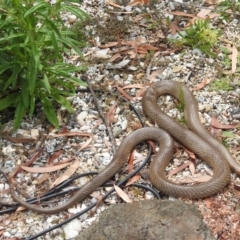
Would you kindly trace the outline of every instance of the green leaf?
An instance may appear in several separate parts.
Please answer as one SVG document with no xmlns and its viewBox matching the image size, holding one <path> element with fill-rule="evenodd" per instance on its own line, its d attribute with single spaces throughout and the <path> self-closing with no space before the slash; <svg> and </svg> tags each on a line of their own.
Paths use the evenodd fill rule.
<svg viewBox="0 0 240 240">
<path fill-rule="evenodd" d="M 36 1 L 4 0 L 0 2 L 0 85 L 2 88 L 0 91 L 1 100 L 0 98 L 0 109 L 5 109 L 11 106 L 16 107 L 15 113 L 14 126 L 16 128 L 20 125 L 20 121 L 27 112 L 32 116 L 34 112 L 36 99 L 41 99 L 45 113 L 48 119 L 55 127 L 60 127 L 56 116 L 53 102 L 57 102 L 65 107 L 71 112 L 73 111 L 71 104 L 65 97 L 72 96 L 75 91 L 76 85 L 87 85 L 79 79 L 71 75 L 83 69 L 64 63 L 64 51 L 68 51 L 72 49 L 83 58 L 79 43 L 76 39 L 76 34 L 66 28 L 61 17 L 61 12 L 70 12 L 80 19 L 90 18 L 84 11 L 70 4 L 77 1 L 67 0 L 69 1 L 57 0 L 53 6 L 46 1 Z M 41 23 L 40 27 L 36 27 L 37 23 Z"/>
<path fill-rule="evenodd" d="M 23 17 L 25 18 L 31 14 L 34 13 L 38 12 L 36 11 L 42 8 L 46 8 L 46 9 L 50 7 L 51 7 L 50 4 L 44 1 L 42 2 L 41 2 L 38 4 L 37 4 L 31 8 L 25 13 Z"/>
<path fill-rule="evenodd" d="M 8 62 L 8 64 L 11 60 L 12 62 L 12 56 L 8 53 L 6 53 L 2 51 L 0 53 L 0 58 L 1 62 L 5 61 L 3 62 Z"/>
<path fill-rule="evenodd" d="M 68 83 L 63 81 L 59 81 L 59 85 L 60 85 L 65 89 L 68 91 L 64 91 L 62 88 L 61 90 L 54 87 L 52 87 L 52 88 L 55 93 L 55 94 L 59 94 L 59 95 L 68 97 L 70 96 L 74 96 L 75 92 L 76 89 L 72 87 L 72 84 L 68 84 Z"/>
<path fill-rule="evenodd" d="M 3 42 L 10 42 L 8 41 L 14 38 L 24 37 L 26 35 L 23 33 L 18 33 L 16 34 L 6 35 L 5 37 L 1 38 L 0 39 L 0 43 Z"/>
<path fill-rule="evenodd" d="M 32 118 L 35 107 L 35 96 L 31 96 L 30 99 L 30 118 Z"/>
<path fill-rule="evenodd" d="M 73 7 L 75 6 L 63 5 L 61 8 L 61 10 L 65 10 L 70 12 L 82 20 L 86 19 L 90 19 L 89 15 L 79 8 Z"/>
<path fill-rule="evenodd" d="M 54 125 L 54 127 L 59 128 L 59 123 L 55 112 L 51 102 L 49 100 L 42 92 L 41 97 L 41 98 L 45 114 L 46 114 L 47 118 L 48 119 L 50 123 Z"/>
<path fill-rule="evenodd" d="M 46 74 L 44 74 L 43 83 L 44 86 L 48 93 L 51 93 L 51 87 L 49 83 L 48 78 Z"/>
<path fill-rule="evenodd" d="M 48 24 L 50 28 L 60 37 L 61 37 L 61 34 L 57 27 L 54 23 L 54 22 L 46 18 L 45 20 L 44 20 L 47 26 Z"/>
<path fill-rule="evenodd" d="M 69 79 L 70 80 L 75 83 L 81 86 L 87 87 L 87 83 L 86 83 L 80 79 L 76 78 L 77 77 L 70 76 Z"/>
<path fill-rule="evenodd" d="M 68 46 L 74 49 L 75 52 L 80 56 L 81 56 L 82 59 L 84 59 L 84 57 L 82 53 L 77 47 L 76 45 L 72 43 L 73 42 L 66 38 L 59 38 L 60 41 L 64 43 Z"/>
<path fill-rule="evenodd" d="M 65 107 L 71 114 L 72 112 L 73 114 L 74 110 L 71 105 L 69 101 L 64 97 L 59 94 L 55 93 L 52 93 L 52 97 L 61 105 Z"/>
<path fill-rule="evenodd" d="M 4 63 L 0 65 L 0 74 L 7 70 L 7 69 L 11 69 L 12 67 L 11 63 Z"/>
<path fill-rule="evenodd" d="M 33 57 L 31 57 L 29 63 L 28 75 L 29 89 L 29 94 L 32 96 L 35 90 L 35 86 L 37 77 L 37 65 L 35 61 L 35 58 Z"/>
<path fill-rule="evenodd" d="M 16 101 L 16 97 L 18 96 L 18 93 L 15 93 L 11 94 L 4 98 L 0 100 L 0 111 L 8 107 Z"/>
<path fill-rule="evenodd" d="M 16 85 L 18 75 L 20 72 L 22 68 L 20 65 L 16 64 L 13 65 L 12 74 L 5 84 L 3 89 L 4 91 L 11 85 L 13 89 Z"/>
<path fill-rule="evenodd" d="M 50 37 L 51 35 L 52 44 L 57 55 L 58 53 L 59 55 L 59 49 L 58 45 L 54 32 L 51 32 Z"/>
<path fill-rule="evenodd" d="M 231 133 L 233 132 L 226 131 L 222 131 L 221 135 L 224 137 L 229 138 L 236 138 L 235 134 Z"/>
<path fill-rule="evenodd" d="M 14 130 L 16 130 L 20 125 L 21 121 L 23 118 L 26 112 L 26 108 L 25 110 L 24 105 L 22 101 L 20 101 L 17 105 L 15 112 L 14 121 Z"/>
<path fill-rule="evenodd" d="M 33 65 L 36 65 L 36 69 L 38 67 L 39 63 L 39 52 L 35 43 L 36 42 L 32 42 L 31 45 L 32 52 L 32 56 L 34 57 L 35 64 Z"/>
<path fill-rule="evenodd" d="M 23 104 L 26 110 L 27 108 L 28 110 L 29 104 L 29 88 L 28 81 L 25 79 L 21 79 L 21 95 Z"/>
</svg>

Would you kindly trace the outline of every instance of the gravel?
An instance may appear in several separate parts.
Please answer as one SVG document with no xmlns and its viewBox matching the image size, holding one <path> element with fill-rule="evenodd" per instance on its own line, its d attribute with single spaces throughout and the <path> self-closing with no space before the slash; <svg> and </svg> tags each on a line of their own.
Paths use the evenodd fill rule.
<svg viewBox="0 0 240 240">
<path fill-rule="evenodd" d="M 212 84 L 206 86 L 200 90 L 195 90 L 196 86 L 205 79 L 215 81 L 224 77 L 223 72 L 231 69 L 224 64 L 226 56 L 221 52 L 213 59 L 204 54 L 197 48 L 192 49 L 187 47 L 179 51 L 169 51 L 174 49 L 166 43 L 165 36 L 175 37 L 170 31 L 165 29 L 157 20 L 169 18 L 178 21 L 180 27 L 186 26 L 189 19 L 181 16 L 170 14 L 170 11 L 183 11 L 193 14 L 198 13 L 204 2 L 200 1 L 153 1 L 147 6 L 128 6 L 125 0 L 115 1 L 121 8 L 116 7 L 101 0 L 84 0 L 81 7 L 95 20 L 84 27 L 91 41 L 83 50 L 86 56 L 88 65 L 86 75 L 91 79 L 91 83 L 94 88 L 107 90 L 111 93 L 96 93 L 98 102 L 105 114 L 117 102 L 117 107 L 113 117 L 112 131 L 116 141 L 116 147 L 120 144 L 123 138 L 134 130 L 133 125 L 139 123 L 135 115 L 126 102 L 118 100 L 118 94 L 115 87 L 117 83 L 121 86 L 146 83 L 164 80 L 170 80 L 184 82 L 194 94 L 199 104 L 199 115 L 202 123 L 208 128 L 210 127 L 211 115 L 214 112 L 222 124 L 231 124 L 239 122 L 231 118 L 231 110 L 239 108 L 239 86 L 238 73 L 231 76 L 231 84 L 232 90 L 226 91 L 223 87 L 213 88 Z M 4 125 L 2 132 L 18 138 L 33 138 L 37 141 L 29 144 L 21 143 L 14 143 L 3 137 L 0 140 L 1 149 L 0 154 L 1 169 L 7 173 L 12 173 L 16 167 L 25 163 L 40 149 L 41 143 L 45 146 L 44 151 L 34 163 L 33 167 L 42 167 L 47 165 L 50 156 L 61 149 L 65 150 L 54 162 L 61 161 L 71 158 L 79 157 L 80 163 L 76 173 L 102 170 L 108 165 L 113 156 L 110 139 L 106 127 L 97 112 L 90 93 L 78 92 L 71 100 L 75 113 L 69 116 L 63 108 L 59 108 L 58 115 L 62 124 L 70 132 L 83 132 L 92 134 L 92 141 L 87 147 L 80 151 L 81 146 L 87 143 L 89 137 L 80 136 L 52 138 L 44 138 L 51 128 L 40 108 L 32 120 L 25 118 L 16 132 L 12 132 L 12 120 Z M 0 239 L 16 237 L 21 238 L 34 235 L 67 219 L 88 206 L 106 192 L 108 188 L 103 188 L 95 191 L 89 198 L 64 212 L 52 215 L 44 215 L 29 211 L 20 211 L 9 214 L 0 215 Z M 94 214 L 85 214 L 65 225 L 61 228 L 56 229 L 37 239 L 65 239 L 72 238 L 91 225 L 108 206 L 119 201 L 119 197 L 114 193 L 103 203 L 98 207 Z M 18 174 L 15 178 L 18 189 L 26 193 L 26 197 L 41 196 L 61 173 L 57 172 L 50 173 L 48 179 L 39 186 L 35 182 L 43 175 L 36 173 L 32 174 L 24 171 Z M 229 42 L 233 43 L 239 48 L 240 32 L 238 15 L 228 14 L 232 16 L 227 20 L 219 18 L 211 19 L 212 26 L 222 28 L 222 35 L 219 47 L 230 47 Z M 115 62 L 111 58 L 118 53 L 117 46 L 105 48 L 100 47 L 111 42 L 117 42 L 117 37 L 126 41 L 132 41 L 138 38 L 139 42 L 157 47 L 162 47 L 164 51 L 155 56 L 148 51 L 147 55 L 141 56 L 140 51 L 135 58 L 130 58 L 134 52 L 129 52 L 131 45 L 122 44 L 121 47 L 127 46 L 127 51 L 121 53 Z M 227 204 L 231 210 L 226 211 L 227 217 L 234 216 L 237 203 L 236 198 L 240 195 L 234 187 L 240 180 L 236 174 L 232 174 L 232 182 L 224 192 L 212 198 L 212 204 Z M 216 237 L 220 231 L 216 226 L 222 220 L 210 213 L 215 209 L 209 210 L 201 200 L 194 202 L 202 212 L 205 217 L 205 221 L 212 229 Z M 239 129 L 226 130 L 235 136 L 222 139 L 236 159 L 239 151 Z M 178 111 L 174 102 L 168 95 L 161 103 L 166 112 L 171 116 L 181 121 L 183 114 Z M 190 159 L 179 147 L 171 163 L 167 168 L 168 172 Z M 132 190 L 128 188 L 127 192 L 133 200 L 154 198 L 152 193 Z M 12 202 L 5 179 L 1 178 L 0 185 L 1 197 L 3 201 Z M 230 239 L 227 232 L 240 224 L 237 220 L 224 225 L 222 229 L 224 238 L 218 239 Z M 172 180 L 181 182 L 184 177 L 191 177 L 191 170 L 187 168 L 172 177 Z M 63 19 L 69 27 L 75 20 L 75 16 L 63 12 Z M 212 172 L 202 161 L 197 167 L 196 172 Z M 139 88 L 133 87 L 125 90 L 133 98 L 139 92 Z M 141 96 L 131 100 L 135 107 L 141 111 Z M 80 186 L 90 179 L 86 177 L 75 181 L 74 185 Z M 137 159 L 143 159 L 146 154 L 146 150 L 138 149 Z M 73 60 L 72 56 L 68 56 L 67 60 L 77 65 L 81 64 L 79 59 Z M 64 203 L 70 195 L 58 199 L 58 204 Z M 50 207 L 56 205 L 56 201 L 52 199 L 49 203 Z M 144 14 L 149 16 L 152 22 L 147 18 L 143 18 Z M 212 224 L 212 218 L 217 224 Z"/>
</svg>

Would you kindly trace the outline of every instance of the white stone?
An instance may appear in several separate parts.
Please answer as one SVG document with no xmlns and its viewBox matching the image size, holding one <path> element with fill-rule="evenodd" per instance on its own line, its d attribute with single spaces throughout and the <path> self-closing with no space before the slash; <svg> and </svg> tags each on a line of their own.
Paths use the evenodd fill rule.
<svg viewBox="0 0 240 240">
<path fill-rule="evenodd" d="M 63 226 L 63 229 L 65 234 L 65 238 L 67 239 L 75 237 L 78 235 L 82 228 L 81 226 L 81 222 L 79 220 L 75 219 L 73 220 L 67 224 Z"/>
</svg>

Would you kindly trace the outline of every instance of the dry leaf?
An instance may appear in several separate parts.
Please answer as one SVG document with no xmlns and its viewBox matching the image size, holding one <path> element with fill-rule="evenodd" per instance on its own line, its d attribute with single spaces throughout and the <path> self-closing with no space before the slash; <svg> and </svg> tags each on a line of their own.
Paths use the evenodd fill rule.
<svg viewBox="0 0 240 240">
<path fill-rule="evenodd" d="M 210 5 L 213 4 L 213 5 L 217 5 L 221 2 L 225 0 L 205 0 L 206 3 Z"/>
<path fill-rule="evenodd" d="M 104 45 L 100 45 L 99 48 L 107 48 L 114 47 L 118 45 L 118 42 L 110 42 Z"/>
<path fill-rule="evenodd" d="M 239 126 L 239 124 L 229 124 L 227 125 L 219 123 L 219 122 L 213 115 L 211 118 L 211 124 L 210 122 L 211 127 L 219 129 L 231 129 L 238 128 Z"/>
<path fill-rule="evenodd" d="M 18 237 L 15 237 L 11 238 L 3 238 L 6 240 L 19 240 L 19 238 Z M 1 237 L 1 233 L 0 235 Z"/>
<path fill-rule="evenodd" d="M 76 159 L 72 165 L 62 174 L 53 182 L 49 189 L 51 189 L 58 185 L 64 181 L 70 178 L 75 172 L 79 166 L 79 158 L 76 158 Z"/>
<path fill-rule="evenodd" d="M 203 200 L 208 208 L 212 207 L 211 206 L 211 204 L 212 202 L 210 198 L 206 198 Z"/>
<path fill-rule="evenodd" d="M 140 54 L 146 55 L 148 52 L 147 50 L 139 46 L 138 45 L 137 52 Z"/>
<path fill-rule="evenodd" d="M 110 5 L 114 7 L 121 8 L 123 7 L 115 3 L 108 0 L 105 1 L 105 2 Z"/>
<path fill-rule="evenodd" d="M 169 172 L 167 176 L 168 177 L 170 178 L 177 173 L 181 171 L 187 167 L 193 162 L 189 161 L 181 165 L 175 169 Z"/>
<path fill-rule="evenodd" d="M 175 35 L 176 33 L 181 31 L 181 30 L 175 22 L 171 22 L 170 25 L 170 27 L 172 35 Z"/>
<path fill-rule="evenodd" d="M 191 162 L 189 166 L 189 169 L 192 175 L 194 176 L 195 174 L 195 165 Z"/>
<path fill-rule="evenodd" d="M 159 48 L 149 45 L 141 45 L 141 48 L 149 51 L 154 50 L 161 50 Z"/>
<path fill-rule="evenodd" d="M 128 50 L 130 51 L 127 51 L 127 53 L 131 59 L 132 59 L 136 58 L 137 54 L 136 51 L 132 50 Z"/>
<path fill-rule="evenodd" d="M 139 4 L 142 5 L 147 5 L 149 2 L 149 0 L 134 0 L 132 1 L 127 5 L 131 6 L 135 6 Z"/>
<path fill-rule="evenodd" d="M 189 23 L 187 23 L 185 27 L 187 28 L 188 27 L 191 25 L 192 25 L 198 20 L 200 19 L 197 17 L 192 17 L 194 18 L 190 19 Z"/>
<path fill-rule="evenodd" d="M 216 136 L 220 136 L 222 131 L 222 130 L 211 126 L 210 131 L 211 135 Z"/>
<path fill-rule="evenodd" d="M 42 153 L 44 149 L 44 147 L 41 147 L 39 151 L 25 164 L 24 165 L 24 166 L 28 166 L 32 164 Z M 9 177 L 10 177 L 10 180 L 12 178 L 17 174 L 22 172 L 24 170 L 20 167 L 22 166 L 18 166 L 14 171 Z"/>
<path fill-rule="evenodd" d="M 136 175 L 130 179 L 129 180 L 125 186 L 125 187 L 131 185 L 137 181 L 141 178 L 141 175 Z"/>
<path fill-rule="evenodd" d="M 137 88 L 145 88 L 143 87 L 148 86 L 151 84 L 147 83 L 145 84 L 130 84 L 126 86 L 122 87 L 122 89 Z"/>
<path fill-rule="evenodd" d="M 210 14 L 213 10 L 214 9 L 210 7 L 208 8 L 202 8 L 198 14 L 197 13 L 197 17 L 204 19 L 209 15 L 209 12 Z"/>
<path fill-rule="evenodd" d="M 96 204 L 95 208 L 91 214 L 92 215 L 94 215 L 96 212 L 100 204 L 102 203 L 103 197 L 104 196 L 100 195 L 97 197 L 98 200 Z M 96 198 L 96 197 L 95 196 L 95 198 Z"/>
<path fill-rule="evenodd" d="M 232 61 L 232 66 L 231 73 L 234 73 L 236 72 L 237 66 L 237 61 L 238 51 L 236 47 L 235 46 L 231 41 L 228 41 L 220 38 L 220 40 L 221 40 L 228 43 L 232 45 L 232 47 L 227 47 L 229 46 L 225 47 L 228 48 L 232 53 L 233 54 L 229 55 L 229 57 Z M 225 74 L 230 74 L 230 72 L 224 71 L 227 73 Z"/>
<path fill-rule="evenodd" d="M 116 101 L 106 114 L 105 116 L 107 120 L 110 127 L 112 127 L 113 119 L 114 121 L 114 116 L 116 109 L 116 107 L 118 103 L 118 101 Z"/>
<path fill-rule="evenodd" d="M 156 79 L 156 76 L 160 75 L 164 70 L 165 68 L 161 69 L 159 69 L 154 71 L 148 76 L 147 77 L 148 80 L 152 82 L 152 81 Z"/>
<path fill-rule="evenodd" d="M 116 85 L 115 85 L 118 91 L 127 99 L 131 101 L 133 101 L 132 97 L 125 92 L 120 86 L 119 88 L 119 86 L 116 82 Z"/>
<path fill-rule="evenodd" d="M 147 89 L 143 88 L 139 90 L 136 94 L 135 98 L 137 98 L 141 97 L 145 94 L 146 90 Z"/>
<path fill-rule="evenodd" d="M 54 166 L 43 167 L 37 168 L 22 166 L 20 167 L 24 170 L 28 172 L 35 173 L 44 173 L 56 171 L 66 167 L 71 163 L 65 163 L 65 164 Z"/>
<path fill-rule="evenodd" d="M 213 13 L 212 13 L 207 16 L 211 19 L 221 16 L 221 14 Z"/>
<path fill-rule="evenodd" d="M 90 139 L 85 142 L 87 143 L 82 144 L 82 145 L 79 150 L 79 152 L 83 150 L 84 148 L 88 147 L 88 146 L 91 142 L 92 141 L 92 137 L 90 137 Z"/>
<path fill-rule="evenodd" d="M 156 146 L 154 142 L 150 140 L 148 140 L 148 142 L 151 146 L 152 148 L 153 154 L 156 154 L 157 153 Z"/>
<path fill-rule="evenodd" d="M 37 184 L 41 184 L 48 179 L 50 179 L 50 175 L 47 173 L 42 174 L 39 178 L 36 179 L 37 183 Z"/>
<path fill-rule="evenodd" d="M 134 151 L 132 151 L 129 158 L 128 165 L 128 172 L 131 173 L 133 172 L 133 167 L 134 155 Z"/>
<path fill-rule="evenodd" d="M 5 136 L 7 140 L 11 141 L 13 143 L 32 143 L 36 141 L 36 139 L 30 138 L 20 138 L 12 137 L 8 135 Z"/>
<path fill-rule="evenodd" d="M 74 158 L 68 158 L 70 159 L 66 159 L 62 161 L 49 164 L 49 166 L 55 166 L 67 163 L 72 161 Z"/>
<path fill-rule="evenodd" d="M 206 182 L 212 179 L 212 176 L 206 175 L 205 176 L 201 176 L 195 177 L 195 180 L 200 183 Z"/>
<path fill-rule="evenodd" d="M 123 12 L 119 11 L 115 12 L 114 11 L 110 11 L 111 13 L 122 14 L 132 14 L 133 12 L 134 11 L 128 12 Z"/>
<path fill-rule="evenodd" d="M 46 137 L 51 138 L 61 137 L 65 137 L 66 135 L 66 137 L 71 136 L 92 136 L 92 135 L 91 133 L 77 132 L 69 132 L 67 133 L 61 133 L 52 135 L 51 133 L 51 135 L 47 135 Z"/>
<path fill-rule="evenodd" d="M 192 18 L 196 16 L 193 14 L 191 14 L 179 11 L 172 11 L 168 13 L 172 15 L 183 16 L 188 17 L 192 17 Z"/>
<path fill-rule="evenodd" d="M 26 208 L 22 206 L 21 206 L 17 208 L 16 211 L 17 212 L 24 211 Z"/>
<path fill-rule="evenodd" d="M 237 63 L 238 51 L 236 47 L 236 46 L 233 45 L 232 50 L 232 73 L 235 73 L 237 68 Z"/>
<path fill-rule="evenodd" d="M 240 191 L 240 185 L 234 184 L 234 189 L 238 191 Z"/>
<path fill-rule="evenodd" d="M 112 53 L 114 53 L 114 54 L 122 52 L 127 51 L 129 50 L 129 46 L 125 46 L 120 48 L 114 49 L 113 49 Z"/>
<path fill-rule="evenodd" d="M 114 188 L 117 193 L 125 202 L 129 203 L 133 202 L 132 201 L 126 193 L 120 188 L 116 185 L 114 183 Z"/>
<path fill-rule="evenodd" d="M 201 83 L 197 85 L 194 89 L 195 90 L 199 90 L 203 88 L 207 85 L 212 81 L 212 79 L 204 78 Z"/>
<path fill-rule="evenodd" d="M 185 178 L 182 182 L 183 183 L 197 183 L 195 182 L 199 183 L 207 182 L 210 180 L 211 180 L 212 177 L 208 175 L 204 175 L 206 176 L 197 176 L 193 178 L 189 177 Z"/>
<path fill-rule="evenodd" d="M 110 59 L 109 62 L 113 62 L 118 59 L 121 58 L 121 54 L 119 53 L 114 54 Z"/>
<path fill-rule="evenodd" d="M 138 51 L 138 47 L 136 39 L 135 41 L 130 41 L 130 45 L 131 45 L 136 55 Z"/>
<path fill-rule="evenodd" d="M 52 156 L 47 159 L 47 164 L 49 165 L 51 163 L 61 155 L 64 151 L 65 150 L 59 150 L 59 151 L 54 153 Z"/>
<path fill-rule="evenodd" d="M 138 122 L 135 122 L 130 125 L 132 129 L 132 130 L 136 130 L 142 128 L 142 124 Z"/>
<path fill-rule="evenodd" d="M 191 159 L 192 158 L 194 160 L 196 160 L 196 157 L 194 153 L 183 146 L 182 146 L 185 152 L 187 152 L 187 153 Z"/>
</svg>

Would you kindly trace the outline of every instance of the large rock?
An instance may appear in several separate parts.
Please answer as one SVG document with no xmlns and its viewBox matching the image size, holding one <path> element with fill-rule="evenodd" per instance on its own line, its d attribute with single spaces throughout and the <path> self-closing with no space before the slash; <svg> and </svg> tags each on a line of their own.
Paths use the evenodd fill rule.
<svg viewBox="0 0 240 240">
<path fill-rule="evenodd" d="M 180 201 L 165 201 L 153 200 L 151 201 L 142 201 L 125 204 L 117 204 L 110 207 L 100 215 L 99 221 L 95 223 L 77 237 L 76 240 L 151 240 L 155 240 L 159 239 L 164 240 L 214 240 L 214 237 L 203 221 L 202 216 L 195 206 L 188 204 L 181 203 Z"/>
</svg>

